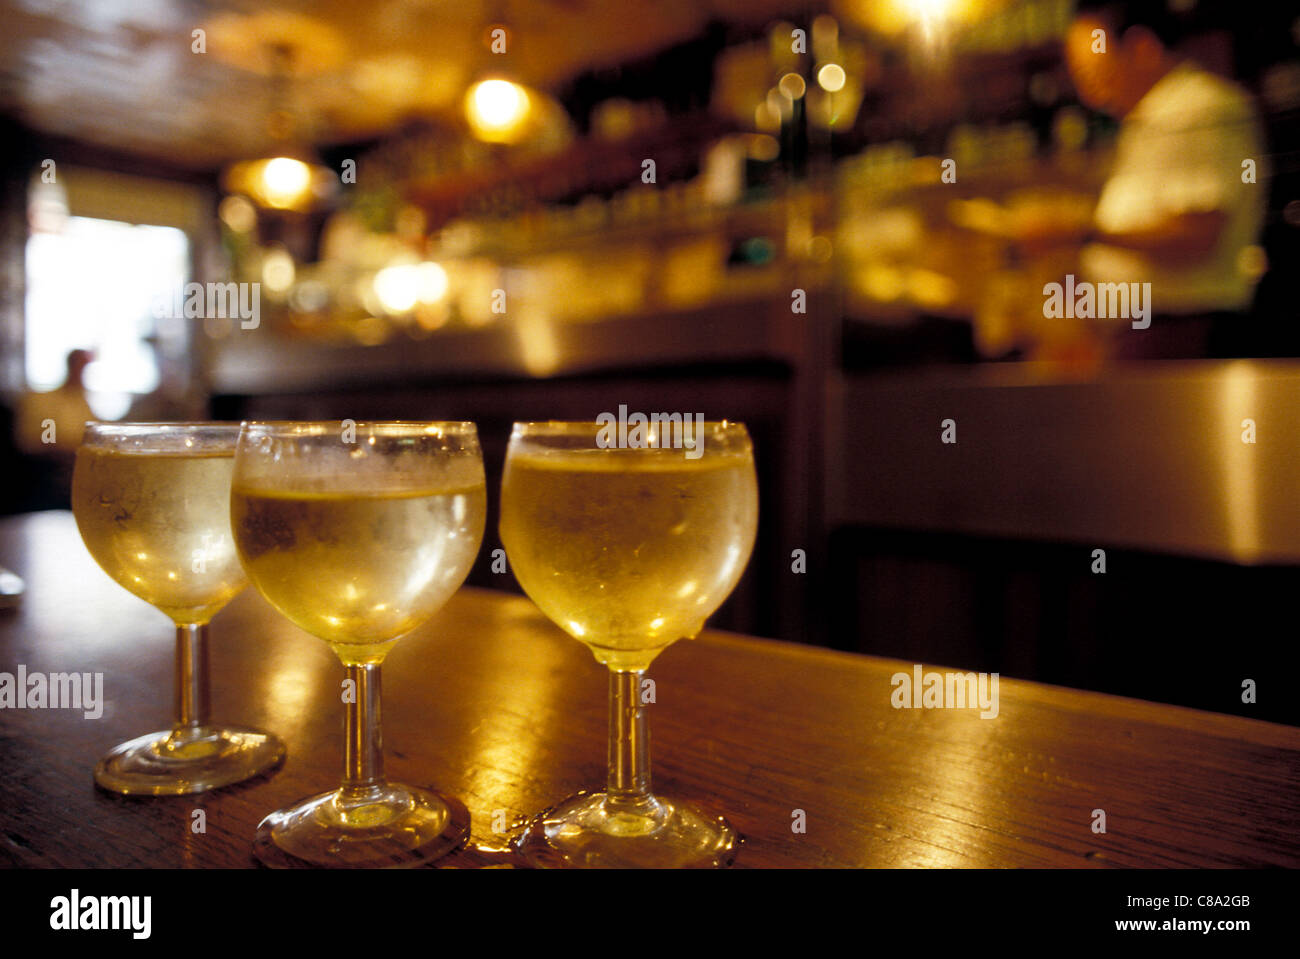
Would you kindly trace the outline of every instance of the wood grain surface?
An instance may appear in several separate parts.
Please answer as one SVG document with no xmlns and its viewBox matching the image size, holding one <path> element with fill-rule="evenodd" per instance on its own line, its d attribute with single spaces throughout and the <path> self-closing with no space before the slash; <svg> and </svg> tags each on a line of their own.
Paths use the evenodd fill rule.
<svg viewBox="0 0 1300 959">
<path fill-rule="evenodd" d="M 1012 680 L 1000 681 L 998 717 L 984 720 L 973 709 L 894 709 L 890 677 L 911 664 L 712 632 L 668 649 L 651 668 L 656 700 L 651 709 L 653 785 L 662 794 L 701 801 L 725 813 L 745 838 L 736 867 L 1073 867 L 1300 866 L 1300 729 Z M 285 766 L 268 777 L 196 797 L 128 799 L 98 791 L 90 775 L 99 756 L 118 742 L 170 724 L 173 634 L 169 620 L 113 583 L 89 558 L 69 513 L 50 511 L 0 522 L 0 562 L 28 581 L 20 607 L 0 613 L 0 670 L 103 672 L 103 717 L 87 720 L 79 710 L 0 709 L 0 865 L 41 867 L 254 867 L 250 844 L 258 822 L 269 812 L 337 785 L 342 765 L 341 666 L 326 646 L 286 621 L 249 588 L 213 621 L 211 658 L 213 718 L 270 729 L 289 746 Z M 435 619 L 399 643 L 383 667 L 385 745 L 389 778 L 458 795 L 472 814 L 472 845 L 440 865 L 513 864 L 499 822 L 511 827 L 574 791 L 603 784 L 606 710 L 604 669 L 520 596 L 464 588 Z M 206 832 L 191 830 L 195 809 L 205 810 Z M 1105 810 L 1106 833 L 1092 832 L 1097 809 Z M 807 831 L 793 830 L 800 809 Z"/>
</svg>

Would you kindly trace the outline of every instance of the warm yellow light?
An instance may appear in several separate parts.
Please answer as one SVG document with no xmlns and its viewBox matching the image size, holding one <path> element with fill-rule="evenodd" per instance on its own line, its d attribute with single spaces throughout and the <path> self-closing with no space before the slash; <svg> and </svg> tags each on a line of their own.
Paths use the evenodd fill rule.
<svg viewBox="0 0 1300 959">
<path fill-rule="evenodd" d="M 560 354 L 554 324 L 550 316 L 543 309 L 525 307 L 516 314 L 515 329 L 518 340 L 519 356 L 526 371 L 534 376 L 543 377 L 552 375 L 559 366 Z M 577 635 L 582 635 L 580 626 Z"/>
<path fill-rule="evenodd" d="M 290 289 L 294 283 L 296 272 L 293 259 L 285 249 L 272 249 L 265 255 L 262 265 L 262 283 L 272 292 L 281 293 Z"/>
<path fill-rule="evenodd" d="M 949 13 L 954 4 L 954 0 L 902 0 L 901 5 L 915 17 L 925 20 L 941 17 Z"/>
<path fill-rule="evenodd" d="M 914 303 L 927 308 L 936 309 L 948 306 L 955 298 L 957 291 L 955 282 L 945 275 L 929 270 L 918 268 L 910 271 L 906 278 L 907 291 Z"/>
<path fill-rule="evenodd" d="M 282 209 L 292 208 L 305 198 L 311 187 L 312 175 L 311 169 L 305 162 L 289 157 L 276 157 L 266 162 L 261 174 L 263 196 L 271 206 Z"/>
<path fill-rule="evenodd" d="M 427 261 L 417 266 L 418 292 L 418 298 L 420 302 L 427 304 L 436 303 L 443 299 L 448 289 L 448 277 L 444 268 L 438 263 L 431 261 Z"/>
<path fill-rule="evenodd" d="M 224 188 L 230 192 L 247 196 L 260 207 L 288 211 L 306 211 L 330 192 L 337 179 L 327 170 L 290 155 L 278 155 L 273 157 L 237 163 L 227 170 L 223 179 Z M 249 211 L 241 206 L 246 201 L 241 200 L 234 204 L 223 207 L 222 218 L 235 232 L 249 232 L 255 224 Z"/>
<path fill-rule="evenodd" d="M 914 25 L 919 25 L 927 35 L 947 23 L 973 23 L 1008 5 L 1008 0 L 844 0 L 843 8 L 847 17 L 870 29 L 895 36 Z M 816 50 L 819 59 L 833 59 Z"/>
<path fill-rule="evenodd" d="M 1236 259 L 1237 270 L 1242 275 L 1252 280 L 1258 280 L 1268 270 L 1268 258 L 1264 248 L 1258 245 L 1253 245 L 1242 248 Z"/>
<path fill-rule="evenodd" d="M 747 155 L 749 159 L 761 162 L 771 162 L 777 159 L 780 153 L 780 143 L 775 137 L 764 134 L 753 134 L 746 137 L 745 141 Z"/>
<path fill-rule="evenodd" d="M 530 102 L 527 92 L 517 84 L 502 79 L 491 79 L 479 82 L 470 88 L 466 100 L 466 110 L 467 118 L 476 136 L 482 139 L 495 142 L 508 142 L 517 138 L 530 109 Z"/>
<path fill-rule="evenodd" d="M 837 92 L 844 87 L 846 80 L 845 72 L 839 64 L 833 63 L 827 63 L 820 68 L 817 75 L 818 83 L 825 91 L 832 93 Z"/>
<path fill-rule="evenodd" d="M 778 86 L 781 93 L 790 100 L 797 100 L 804 96 L 806 89 L 805 81 L 799 74 L 791 72 L 784 75 L 779 82 Z"/>
<path fill-rule="evenodd" d="M 391 314 L 402 314 L 411 310 L 419 298 L 421 290 L 421 275 L 418 266 L 405 264 L 387 267 L 376 274 L 373 285 L 375 294 L 384 310 Z"/>
<path fill-rule="evenodd" d="M 442 300 L 447 293 L 449 282 L 445 269 L 436 262 L 426 261 L 419 264 L 397 264 L 378 271 L 373 280 L 373 291 L 382 309 L 391 315 L 399 315 L 411 311 L 417 303 L 434 304 Z"/>
<path fill-rule="evenodd" d="M 839 25 L 834 17 L 828 14 L 822 14 L 814 18 L 812 25 L 812 42 L 814 54 L 818 60 L 826 60 L 831 59 L 837 55 L 839 43 Z"/>
<path fill-rule="evenodd" d="M 859 287 L 875 300 L 882 302 L 891 302 L 898 299 L 904 292 L 906 285 L 906 279 L 902 271 L 891 265 L 879 263 L 873 263 L 864 268 L 859 278 Z"/>
<path fill-rule="evenodd" d="M 237 233 L 249 233 L 257 226 L 256 210 L 248 200 L 239 196 L 229 196 L 221 201 L 218 212 L 221 219 L 230 229 Z"/>
</svg>

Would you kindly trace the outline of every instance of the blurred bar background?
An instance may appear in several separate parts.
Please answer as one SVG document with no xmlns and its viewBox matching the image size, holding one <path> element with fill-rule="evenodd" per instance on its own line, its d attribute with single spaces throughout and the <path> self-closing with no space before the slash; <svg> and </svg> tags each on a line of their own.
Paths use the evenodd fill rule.
<svg viewBox="0 0 1300 959">
<path fill-rule="evenodd" d="M 762 507 L 759 540 L 745 580 L 712 623 L 720 628 L 1300 724 L 1300 701 L 1280 689 L 1296 670 L 1294 591 L 1300 584 L 1300 325 L 1287 283 L 1300 259 L 1300 19 L 1294 10 L 1183 0 L 1119 3 L 1078 11 L 1073 0 L 738 0 L 270 2 L 8 0 L 0 44 L 0 346 L 6 513 L 66 507 L 70 458 L 82 419 L 472 419 L 480 425 L 491 493 L 488 535 L 470 583 L 517 591 L 512 576 L 493 570 L 496 489 L 512 420 L 589 418 L 626 408 L 744 420 L 756 441 Z M 1191 183 L 1183 155 L 1142 138 L 1071 65 L 1070 44 L 1095 42 L 1089 16 L 1108 26 L 1111 52 L 1135 51 L 1129 86 L 1143 64 L 1193 63 L 1197 73 L 1166 113 L 1196 115 L 1204 89 L 1237 109 L 1188 141 L 1217 148 L 1231 169 L 1187 203 L 1164 267 L 1131 278 L 1155 281 L 1152 328 L 1045 313 L 1045 284 L 1089 275 L 1089 249 L 1115 244 L 1115 195 L 1135 163 L 1158 185 Z M 237 297 L 214 311 L 206 285 L 230 283 Z M 1140 222 L 1143 187 L 1129 185 L 1128 221 Z M 1150 25 L 1161 46 L 1148 45 L 1118 16 Z M 1258 702 L 1242 702 L 1243 680 L 1259 683 Z M 1201 287 L 1160 277 L 1206 277 Z"/>
</svg>

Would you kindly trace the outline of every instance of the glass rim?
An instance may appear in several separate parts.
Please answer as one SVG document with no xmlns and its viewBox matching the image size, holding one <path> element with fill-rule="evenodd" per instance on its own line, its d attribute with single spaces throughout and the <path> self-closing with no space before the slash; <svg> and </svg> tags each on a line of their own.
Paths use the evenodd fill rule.
<svg viewBox="0 0 1300 959">
<path fill-rule="evenodd" d="M 184 455 L 189 456 L 232 455 L 236 449 L 240 432 L 240 423 L 232 421 L 141 422 L 86 421 L 78 450 L 103 451 L 123 455 Z"/>
<path fill-rule="evenodd" d="M 244 420 L 239 424 L 241 435 L 244 431 L 302 435 L 306 436 L 325 435 L 338 431 L 347 423 L 357 429 L 378 429 L 398 434 L 436 431 L 441 434 L 460 435 L 478 434 L 475 421 L 369 420 L 337 420 Z"/>
<path fill-rule="evenodd" d="M 599 429 L 606 425 L 616 425 L 617 421 L 613 424 L 603 424 L 594 419 L 577 421 L 555 420 L 533 421 L 515 421 L 512 425 L 512 432 L 549 433 L 556 435 L 581 432 L 587 429 Z M 742 432 L 748 432 L 744 421 L 722 419 L 724 420 L 704 420 L 702 424 L 705 428 L 715 432 L 720 430 Z M 688 421 L 695 423 L 693 415 Z M 689 417 L 683 416 L 683 422 Z"/>
<path fill-rule="evenodd" d="M 109 421 L 89 420 L 84 423 L 84 430 L 106 433 L 158 433 L 166 431 L 180 433 L 223 429 L 237 431 L 241 426 L 241 421 Z"/>
</svg>

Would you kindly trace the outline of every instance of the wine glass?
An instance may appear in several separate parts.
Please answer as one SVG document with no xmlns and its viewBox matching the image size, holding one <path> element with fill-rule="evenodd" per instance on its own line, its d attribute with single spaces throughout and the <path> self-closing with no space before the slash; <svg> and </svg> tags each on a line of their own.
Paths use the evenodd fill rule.
<svg viewBox="0 0 1300 959">
<path fill-rule="evenodd" d="M 723 866 L 732 862 L 739 837 L 725 819 L 651 793 L 643 680 L 649 663 L 673 641 L 694 637 L 739 581 L 753 547 L 757 524 L 757 489 L 751 443 L 743 424 L 705 423 L 693 449 L 673 448 L 663 430 L 651 430 L 641 447 L 610 446 L 603 427 L 595 423 L 516 423 L 509 443 L 502 486 L 500 533 L 511 567 L 523 589 L 549 619 L 590 648 L 597 661 L 609 668 L 610 711 L 607 786 L 603 792 L 579 793 L 535 817 L 515 845 L 533 865 L 595 867 Z"/>
<path fill-rule="evenodd" d="M 380 725 L 380 665 L 397 640 L 433 616 L 464 581 L 479 549 L 485 522 L 485 477 L 474 423 L 338 423 L 245 423 L 239 440 L 231 498 L 232 523 L 238 552 L 251 581 L 267 600 L 295 624 L 329 644 L 346 668 L 344 777 L 339 789 L 308 798 L 264 818 L 257 832 L 254 851 L 267 866 L 310 864 L 345 866 L 413 865 L 430 861 L 460 846 L 469 834 L 469 814 L 461 802 L 434 792 L 385 780 Z"/>
<path fill-rule="evenodd" d="M 286 752 L 283 743 L 271 734 L 238 726 L 213 724 L 209 719 L 208 638 L 210 619 L 247 584 L 236 554 L 230 524 L 230 489 L 239 425 L 228 423 L 88 423 L 74 463 L 72 507 L 82 539 L 95 561 L 120 585 L 168 615 L 176 625 L 176 722 L 170 731 L 151 733 L 117 746 L 96 765 L 95 781 L 106 790 L 129 795 L 175 795 L 196 793 L 248 779 L 281 763 Z"/>
</svg>

